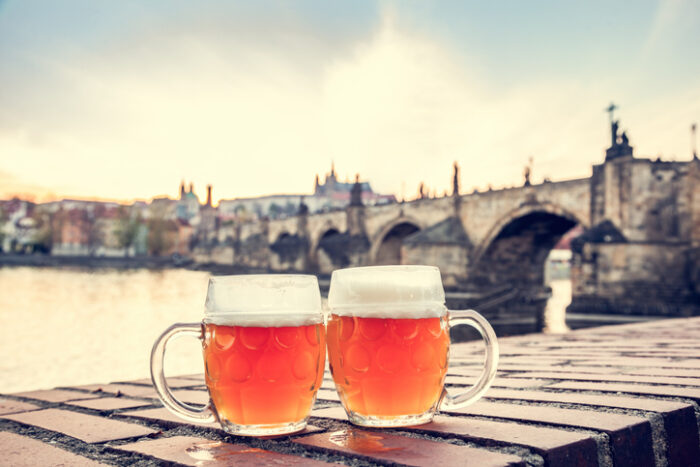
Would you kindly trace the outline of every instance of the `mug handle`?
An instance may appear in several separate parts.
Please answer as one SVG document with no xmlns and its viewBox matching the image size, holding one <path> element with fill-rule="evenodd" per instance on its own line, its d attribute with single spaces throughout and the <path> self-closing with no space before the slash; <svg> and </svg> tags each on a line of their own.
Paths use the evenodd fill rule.
<svg viewBox="0 0 700 467">
<path fill-rule="evenodd" d="M 486 319 L 474 310 L 457 310 L 453 311 L 448 311 L 449 321 L 449 326 L 468 325 L 476 329 L 481 335 L 485 343 L 485 363 L 483 371 L 478 381 L 465 392 L 453 396 L 449 395 L 446 389 L 443 389 L 443 395 L 439 406 L 440 410 L 455 410 L 466 406 L 481 398 L 491 385 L 496 375 L 499 356 L 499 350 L 496 335 L 493 329 Z M 455 312 L 458 316 L 451 316 Z"/>
<path fill-rule="evenodd" d="M 202 323 L 178 323 L 171 326 L 160 335 L 154 344 L 151 354 L 150 362 L 151 378 L 155 388 L 162 402 L 167 409 L 176 415 L 190 422 L 208 423 L 217 421 L 211 408 L 211 400 L 203 407 L 192 406 L 177 399 L 173 394 L 167 384 L 163 369 L 164 355 L 168 341 L 179 334 L 195 337 L 201 340 L 202 336 Z"/>
</svg>

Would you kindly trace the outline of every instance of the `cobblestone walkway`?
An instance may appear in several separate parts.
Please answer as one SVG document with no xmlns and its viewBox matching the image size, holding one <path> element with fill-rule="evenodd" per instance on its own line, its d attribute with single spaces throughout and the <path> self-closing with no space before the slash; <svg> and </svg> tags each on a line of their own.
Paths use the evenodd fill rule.
<svg viewBox="0 0 700 467">
<path fill-rule="evenodd" d="M 460 411 L 440 414 L 431 424 L 407 428 L 383 430 L 356 429 L 349 424 L 338 401 L 330 375 L 326 375 L 307 431 L 291 436 L 264 439 L 229 436 L 215 424 L 191 425 L 168 413 L 158 401 L 149 379 L 0 395 L 0 465 L 142 465 L 165 464 L 204 465 L 316 465 L 515 466 L 700 466 L 700 408 L 700 317 L 580 330 L 562 336 L 532 335 L 500 339 L 501 361 L 497 378 L 483 400 Z M 453 345 L 447 383 L 452 388 L 471 384 L 479 372 L 482 343 Z M 208 397 L 200 374 L 169 379 L 180 400 L 203 404 Z"/>
</svg>

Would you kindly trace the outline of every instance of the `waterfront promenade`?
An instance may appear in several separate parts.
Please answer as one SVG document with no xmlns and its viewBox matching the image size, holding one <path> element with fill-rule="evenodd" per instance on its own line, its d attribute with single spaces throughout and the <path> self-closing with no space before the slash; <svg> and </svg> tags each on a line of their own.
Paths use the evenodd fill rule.
<svg viewBox="0 0 700 467">
<path fill-rule="evenodd" d="M 483 400 L 454 413 L 442 413 L 430 424 L 402 429 L 374 430 L 354 428 L 345 419 L 329 374 L 324 381 L 307 431 L 291 436 L 264 439 L 229 436 L 215 424 L 195 425 L 184 422 L 162 408 L 148 379 L 0 395 L 0 449 L 3 465 L 146 465 L 159 464 L 206 465 L 340 465 L 495 466 L 700 466 L 700 408 L 700 317 L 578 330 L 564 335 L 535 334 L 501 339 L 501 359 L 498 376 Z M 453 388 L 472 383 L 479 371 L 482 343 L 454 344 L 446 383 Z M 204 403 L 208 397 L 200 374 L 169 379 L 178 397 L 190 403 Z"/>
</svg>

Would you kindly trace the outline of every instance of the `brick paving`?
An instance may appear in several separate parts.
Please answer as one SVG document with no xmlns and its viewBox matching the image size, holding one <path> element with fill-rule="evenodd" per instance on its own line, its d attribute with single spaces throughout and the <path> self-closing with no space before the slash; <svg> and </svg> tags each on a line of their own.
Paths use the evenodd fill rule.
<svg viewBox="0 0 700 467">
<path fill-rule="evenodd" d="M 326 375 L 307 430 L 293 435 L 270 438 L 248 438 L 229 435 L 217 424 L 190 424 L 162 408 L 148 379 L 0 395 L 0 465 L 297 465 L 536 466 L 700 466 L 700 317 L 578 330 L 564 335 L 527 335 L 500 339 L 502 355 L 497 378 L 482 400 L 464 409 L 438 415 L 433 422 L 419 426 L 380 430 L 353 427 L 342 410 L 330 376 Z M 474 382 L 483 354 L 481 342 L 454 344 L 451 353 L 452 366 L 447 377 L 448 388 L 455 392 Z M 176 395 L 190 403 L 203 403 L 207 398 L 202 375 L 185 375 L 172 379 Z"/>
</svg>

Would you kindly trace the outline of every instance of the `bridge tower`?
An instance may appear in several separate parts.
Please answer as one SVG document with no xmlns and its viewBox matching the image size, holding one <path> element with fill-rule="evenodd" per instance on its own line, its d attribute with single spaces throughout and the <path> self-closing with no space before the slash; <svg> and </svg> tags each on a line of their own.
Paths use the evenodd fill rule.
<svg viewBox="0 0 700 467">
<path fill-rule="evenodd" d="M 683 315 L 700 314 L 698 249 L 700 237 L 700 205 L 699 172 L 695 162 L 669 161 L 635 158 L 625 131 L 618 135 L 619 121 L 612 117 L 615 106 L 611 105 L 611 145 L 606 151 L 604 163 L 594 166 L 590 184 L 590 228 L 572 244 L 572 302 L 568 311 L 587 313 L 610 313 L 640 315 Z"/>
</svg>

